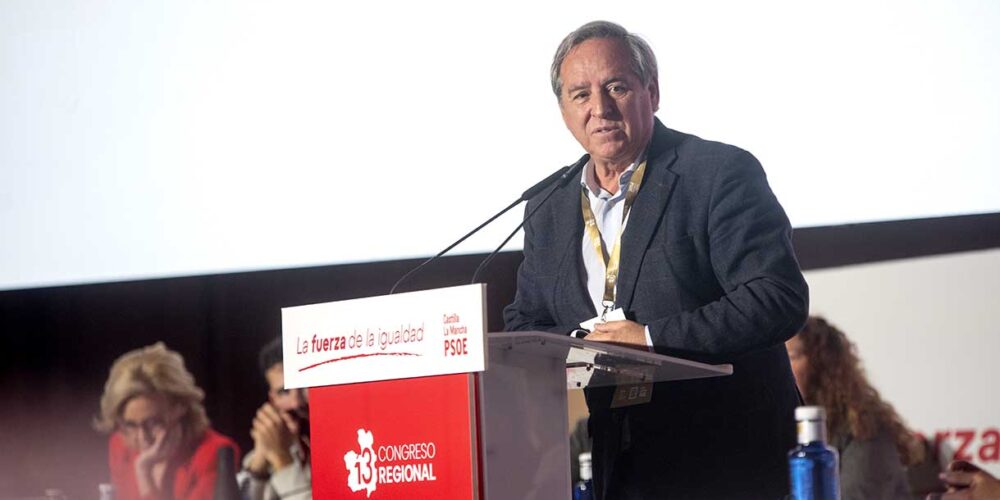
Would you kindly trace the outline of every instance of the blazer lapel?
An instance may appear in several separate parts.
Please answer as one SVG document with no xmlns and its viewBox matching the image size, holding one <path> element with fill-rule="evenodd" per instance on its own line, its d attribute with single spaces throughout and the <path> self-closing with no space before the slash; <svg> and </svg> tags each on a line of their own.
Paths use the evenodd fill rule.
<svg viewBox="0 0 1000 500">
<path fill-rule="evenodd" d="M 666 208 L 678 176 L 668 169 L 676 158 L 677 153 L 671 132 L 656 119 L 652 142 L 647 158 L 647 173 L 634 202 L 622 237 L 621 257 L 616 297 L 617 305 L 629 312 L 642 259 L 650 244 L 653 235 Z"/>
</svg>

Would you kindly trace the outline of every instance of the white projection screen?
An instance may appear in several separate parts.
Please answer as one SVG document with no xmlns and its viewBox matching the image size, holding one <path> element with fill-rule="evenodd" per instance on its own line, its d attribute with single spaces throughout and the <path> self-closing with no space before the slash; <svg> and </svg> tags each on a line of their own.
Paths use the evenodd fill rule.
<svg viewBox="0 0 1000 500">
<path fill-rule="evenodd" d="M 795 227 L 1000 211 L 1000 2 L 967 0 L 805 3 L 788 1 L 520 2 L 141 1 L 7 0 L 0 3 L 0 289 L 399 259 L 431 255 L 516 198 L 525 188 L 583 153 L 564 128 L 547 78 L 551 57 L 562 36 L 586 21 L 606 18 L 646 37 L 660 62 L 661 118 L 670 127 L 746 148 L 760 158 Z M 520 208 L 457 250 L 466 253 L 490 251 L 520 221 Z"/>
</svg>

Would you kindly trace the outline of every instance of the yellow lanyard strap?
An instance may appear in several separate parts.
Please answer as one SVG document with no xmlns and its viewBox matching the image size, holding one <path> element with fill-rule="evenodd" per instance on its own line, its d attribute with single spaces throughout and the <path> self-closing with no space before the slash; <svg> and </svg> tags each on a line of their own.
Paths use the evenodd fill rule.
<svg viewBox="0 0 1000 500">
<path fill-rule="evenodd" d="M 590 201 L 585 188 L 581 191 L 582 211 L 586 233 L 591 241 L 596 253 L 602 257 L 606 267 L 605 280 L 605 288 L 603 298 L 604 314 L 614 308 L 617 276 L 619 271 L 621 236 L 627 218 L 643 178 L 646 164 L 644 160 L 634 171 L 628 184 L 622 215 L 622 222 L 611 253 L 609 255 L 603 242 L 595 216 L 590 205 Z"/>
</svg>

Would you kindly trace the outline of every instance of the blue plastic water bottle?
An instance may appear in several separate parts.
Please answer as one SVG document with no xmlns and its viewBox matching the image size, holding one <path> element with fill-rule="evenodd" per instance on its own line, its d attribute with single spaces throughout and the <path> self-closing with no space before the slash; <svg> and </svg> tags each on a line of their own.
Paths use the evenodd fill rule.
<svg viewBox="0 0 1000 500">
<path fill-rule="evenodd" d="M 798 444 L 789 454 L 789 461 L 791 496 L 793 500 L 840 500 L 838 456 L 837 451 L 826 444 L 825 410 L 821 407 L 805 406 L 796 408 L 795 417 L 797 422 Z"/>
<path fill-rule="evenodd" d="M 594 492 L 592 478 L 592 458 L 590 452 L 584 452 L 579 455 L 579 467 L 580 479 L 573 488 L 573 500 L 594 500 Z"/>
</svg>

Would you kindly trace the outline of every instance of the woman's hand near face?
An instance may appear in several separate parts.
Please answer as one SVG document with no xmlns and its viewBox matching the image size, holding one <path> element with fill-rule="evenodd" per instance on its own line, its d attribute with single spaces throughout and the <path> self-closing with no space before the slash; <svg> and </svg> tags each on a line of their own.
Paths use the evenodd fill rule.
<svg viewBox="0 0 1000 500">
<path fill-rule="evenodd" d="M 140 495 L 145 496 L 162 489 L 163 477 L 168 460 L 175 454 L 180 444 L 182 431 L 178 425 L 171 425 L 154 430 L 154 440 L 152 444 L 140 451 L 136 458 L 135 465 L 135 473 Z"/>
</svg>

